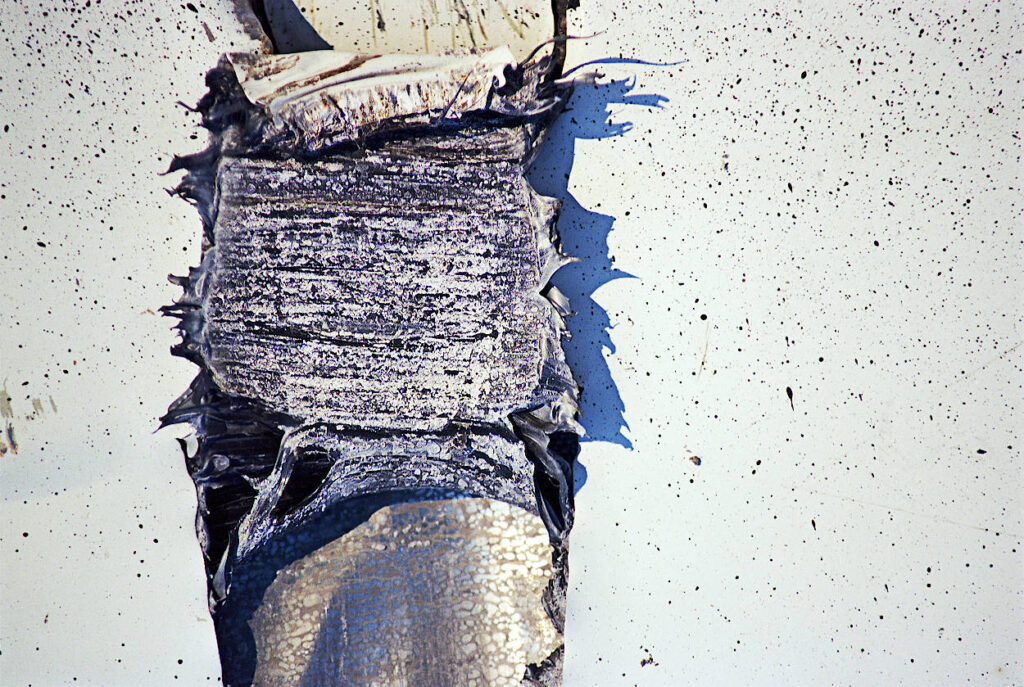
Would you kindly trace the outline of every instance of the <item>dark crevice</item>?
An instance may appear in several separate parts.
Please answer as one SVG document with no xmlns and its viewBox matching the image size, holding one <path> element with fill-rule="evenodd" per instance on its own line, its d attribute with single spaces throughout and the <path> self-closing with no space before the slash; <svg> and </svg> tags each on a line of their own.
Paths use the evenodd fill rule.
<svg viewBox="0 0 1024 687">
<path fill-rule="evenodd" d="M 273 52 L 278 53 L 280 50 L 271 27 L 271 24 L 264 0 L 249 0 L 252 10 L 258 21 L 263 32 L 270 41 Z"/>
</svg>

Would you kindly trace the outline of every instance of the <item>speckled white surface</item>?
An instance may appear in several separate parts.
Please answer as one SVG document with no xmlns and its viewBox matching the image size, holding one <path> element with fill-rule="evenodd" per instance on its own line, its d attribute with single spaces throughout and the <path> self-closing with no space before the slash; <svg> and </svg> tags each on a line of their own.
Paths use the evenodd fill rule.
<svg viewBox="0 0 1024 687">
<path fill-rule="evenodd" d="M 164 278 L 170 272 L 181 274 L 198 259 L 200 231 L 195 210 L 164 192 L 175 180 L 161 177 L 173 153 L 200 149 L 207 137 L 176 99 L 193 105 L 204 92 L 204 74 L 224 50 L 249 48 L 225 0 L 195 2 L 196 13 L 179 3 L 46 1 L 0 4 L 0 153 L 5 171 L 0 177 L 2 236 L 0 380 L 8 392 L 13 417 L 0 420 L 13 426 L 19 450 L 0 456 L 0 684 L 12 686 L 94 685 L 100 687 L 218 684 L 220 667 L 206 601 L 205 576 L 194 530 L 195 495 L 172 431 L 154 434 L 158 418 L 195 375 L 195 366 L 169 356 L 172 323 L 155 312 L 181 292 Z"/>
<path fill-rule="evenodd" d="M 1024 259 L 1020 153 L 1024 10 L 1020 3 L 832 6 L 793 2 L 766 6 L 702 2 L 647 8 L 593 1 L 571 15 L 574 33 L 606 32 L 570 49 L 569 64 L 607 56 L 686 62 L 672 67 L 605 65 L 608 77 L 637 79 L 630 94 L 620 84 L 580 92 L 558 124 L 533 178 L 541 193 L 570 192 L 561 224 L 567 249 L 585 258 L 555 279 L 580 311 L 570 352 L 587 389 L 583 409 L 594 439 L 580 455 L 586 471 L 572 543 L 565 686 L 1024 684 L 1024 479 L 1020 437 L 1024 432 Z M 195 372 L 166 353 L 174 334 L 151 312 L 177 295 L 162 275 L 182 271 L 198 257 L 199 222 L 186 204 L 165 195 L 159 173 L 173 152 L 198 148 L 203 137 L 174 99 L 193 103 L 203 91 L 202 73 L 225 48 L 244 45 L 222 3 L 93 3 L 0 6 L 4 69 L 0 70 L 3 248 L 0 378 L 9 393 L 18 452 L 1 456 L 0 674 L 5 685 L 196 685 L 219 680 L 198 545 L 192 531 L 194 496 L 171 433 L 151 434 L 156 418 Z M 614 381 L 628 428 L 619 432 L 617 393 L 604 387 Z M 602 336 L 603 310 L 613 329 Z"/>
</svg>

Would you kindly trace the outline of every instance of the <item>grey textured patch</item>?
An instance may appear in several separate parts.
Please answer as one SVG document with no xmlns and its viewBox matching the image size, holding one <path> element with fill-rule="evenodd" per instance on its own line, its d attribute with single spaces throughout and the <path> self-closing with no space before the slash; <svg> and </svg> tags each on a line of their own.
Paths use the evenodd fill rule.
<svg viewBox="0 0 1024 687">
<path fill-rule="evenodd" d="M 419 489 L 451 489 L 457 493 L 474 494 L 505 502 L 534 514 L 538 513 L 533 488 L 533 465 L 527 457 L 523 444 L 510 433 L 506 434 L 487 428 L 457 430 L 442 434 L 401 432 L 362 434 L 334 426 L 314 425 L 305 427 L 289 435 L 283 443 L 278 464 L 262 487 L 251 511 L 239 527 L 239 556 L 243 555 L 289 529 L 347 499 L 380 492 Z"/>
<path fill-rule="evenodd" d="M 472 135 L 414 141 L 360 154 L 336 155 L 310 162 L 226 158 L 218 170 L 219 199 L 212 280 L 204 302 L 209 365 L 219 386 L 229 393 L 262 399 L 270 408 L 305 421 L 322 421 L 366 427 L 437 430 L 452 422 L 501 423 L 509 414 L 548 403 L 575 387 L 557 344 L 561 325 L 551 303 L 541 296 L 540 246 L 556 213 L 557 202 L 535 195 L 523 177 L 519 157 L 528 146 L 521 129 L 500 129 Z"/>
</svg>

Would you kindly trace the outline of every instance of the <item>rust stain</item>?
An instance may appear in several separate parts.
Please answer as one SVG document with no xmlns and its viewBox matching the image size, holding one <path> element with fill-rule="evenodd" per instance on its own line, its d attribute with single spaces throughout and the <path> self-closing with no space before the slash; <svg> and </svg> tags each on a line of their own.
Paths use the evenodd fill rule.
<svg viewBox="0 0 1024 687">
<path fill-rule="evenodd" d="M 485 41 L 489 41 L 489 38 L 484 27 L 482 19 L 482 14 L 477 14 L 477 24 L 482 36 Z"/>
<path fill-rule="evenodd" d="M 355 57 L 346 64 L 331 70 L 324 71 L 306 79 L 288 84 L 284 87 L 275 92 L 275 95 L 283 95 L 323 81 L 329 78 L 345 72 L 354 70 L 368 61 L 379 57 L 379 55 L 361 55 Z"/>
<path fill-rule="evenodd" d="M 268 60 L 258 67 L 256 66 L 257 60 L 253 59 L 253 56 L 245 54 L 236 54 L 231 57 L 240 64 L 244 64 L 248 72 L 246 78 L 250 80 L 255 80 L 264 79 L 288 70 L 294 67 L 300 60 L 300 55 L 296 54 L 282 56 L 272 60 Z"/>
</svg>

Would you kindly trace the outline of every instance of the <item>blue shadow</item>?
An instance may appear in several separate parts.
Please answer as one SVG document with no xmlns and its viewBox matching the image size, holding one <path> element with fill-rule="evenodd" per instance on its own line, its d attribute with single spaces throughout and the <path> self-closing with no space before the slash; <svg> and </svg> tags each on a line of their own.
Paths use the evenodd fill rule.
<svg viewBox="0 0 1024 687">
<path fill-rule="evenodd" d="M 632 93 L 635 80 L 620 80 L 604 84 L 577 86 L 566 110 L 556 121 L 529 172 L 530 182 L 539 192 L 563 200 L 558 226 L 564 252 L 581 259 L 557 271 L 552 281 L 569 299 L 574 315 L 567 321 L 572 338 L 565 345 L 567 361 L 583 388 L 581 403 L 581 421 L 587 431 L 584 441 L 606 441 L 632 450 L 632 443 L 623 432 L 629 428 L 623 416 L 624 406 L 603 353 L 614 355 L 616 351 L 610 336 L 611 326 L 607 312 L 593 300 L 593 294 L 603 285 L 618 279 L 637 277 L 613 267 L 608 248 L 608 237 L 614 227 L 615 217 L 586 209 L 569 193 L 568 186 L 575 155 L 575 144 L 578 139 L 601 139 L 625 135 L 632 129 L 631 122 L 612 122 L 610 107 L 624 105 L 660 108 L 669 100 L 661 95 Z M 586 482 L 586 467 L 576 462 L 575 492 Z"/>
</svg>

